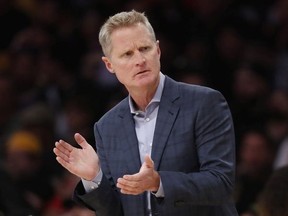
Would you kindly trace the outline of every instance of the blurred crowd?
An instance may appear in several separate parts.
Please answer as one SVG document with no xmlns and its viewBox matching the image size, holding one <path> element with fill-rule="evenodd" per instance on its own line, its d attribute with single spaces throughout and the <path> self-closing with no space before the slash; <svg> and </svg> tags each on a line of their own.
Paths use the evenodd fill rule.
<svg viewBox="0 0 288 216">
<path fill-rule="evenodd" d="M 0 0 L 0 172 L 0 215 L 16 216 L 20 215 L 79 216 L 89 216 L 94 214 L 71 200 L 74 187 L 79 179 L 65 171 L 57 163 L 52 151 L 55 141 L 61 138 L 75 144 L 73 134 L 78 131 L 93 145 L 93 124 L 102 115 L 119 101 L 126 96 L 126 92 L 113 75 L 107 72 L 101 60 L 102 51 L 98 41 L 98 32 L 101 25 L 109 16 L 117 12 L 134 9 L 145 12 L 153 26 L 160 43 L 161 52 L 162 72 L 179 81 L 212 87 L 220 91 L 228 101 L 234 120 L 236 137 L 237 159 L 236 187 L 234 197 L 240 216 L 287 216 L 287 189 L 288 138 L 288 0 L 47 0 Z M 267 202 L 272 205 L 271 210 L 267 208 Z"/>
</svg>

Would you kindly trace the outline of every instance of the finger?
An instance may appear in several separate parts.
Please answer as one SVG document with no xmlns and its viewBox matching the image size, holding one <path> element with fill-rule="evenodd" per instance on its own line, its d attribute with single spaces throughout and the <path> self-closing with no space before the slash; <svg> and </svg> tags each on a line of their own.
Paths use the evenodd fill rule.
<svg viewBox="0 0 288 216">
<path fill-rule="evenodd" d="M 120 191 L 122 194 L 131 195 L 138 195 L 144 192 L 145 191 L 132 190 L 120 189 Z"/>
<path fill-rule="evenodd" d="M 66 154 L 61 151 L 56 147 L 52 149 L 54 150 L 53 151 L 57 157 L 59 157 L 68 162 L 69 160 L 69 154 Z"/>
<path fill-rule="evenodd" d="M 57 141 L 59 142 L 55 142 L 55 147 L 60 151 L 66 154 L 70 153 L 73 149 L 75 147 L 73 147 L 68 143 L 62 140 Z"/>
<path fill-rule="evenodd" d="M 69 171 L 70 171 L 70 166 L 68 162 L 61 157 L 59 156 L 57 156 L 56 159 L 59 164 L 60 164 Z"/>
<path fill-rule="evenodd" d="M 143 192 L 139 192 L 137 189 L 136 191 L 134 190 L 120 189 L 120 191 L 122 194 L 131 195 L 137 195 L 141 193 Z"/>
<path fill-rule="evenodd" d="M 145 161 L 147 167 L 152 168 L 154 168 L 154 163 L 150 156 L 149 155 L 145 155 L 144 161 Z"/>
<path fill-rule="evenodd" d="M 77 133 L 75 133 L 74 137 L 77 143 L 84 149 L 86 149 L 89 145 L 86 140 L 81 134 Z"/>
<path fill-rule="evenodd" d="M 69 155 L 72 150 L 69 150 L 63 146 L 64 145 L 59 142 L 55 142 L 55 148 L 53 150 L 56 155 L 65 155 L 69 157 Z"/>
<path fill-rule="evenodd" d="M 135 173 L 137 174 L 129 175 L 124 175 L 123 178 L 124 180 L 129 181 L 133 181 L 137 182 L 142 180 L 143 176 L 142 177 L 141 173 Z"/>
<path fill-rule="evenodd" d="M 154 169 L 154 163 L 150 156 L 149 155 L 145 155 L 144 162 L 141 167 L 139 172 L 135 174 L 131 175 L 125 175 L 124 174 L 123 179 L 131 181 L 141 181 L 143 178 L 144 173 L 143 171 L 147 169 L 152 169 L 150 168 Z"/>
<path fill-rule="evenodd" d="M 134 188 L 139 186 L 139 181 L 133 181 L 122 178 L 118 178 L 117 183 L 118 184 L 120 185 L 118 186 L 123 186 L 120 188 L 129 187 Z"/>
<path fill-rule="evenodd" d="M 117 183 L 116 185 L 120 190 L 121 193 L 126 194 L 130 194 L 135 195 L 140 193 L 144 191 L 141 191 L 139 187 L 134 187 L 131 185 L 126 185 L 124 182 L 124 184 L 122 183 L 120 178 L 119 178 Z"/>
</svg>

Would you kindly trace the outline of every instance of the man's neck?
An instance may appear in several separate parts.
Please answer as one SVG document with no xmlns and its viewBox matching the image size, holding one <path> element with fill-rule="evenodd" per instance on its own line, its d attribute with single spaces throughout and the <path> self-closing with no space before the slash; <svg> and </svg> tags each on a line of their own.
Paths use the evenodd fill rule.
<svg viewBox="0 0 288 216">
<path fill-rule="evenodd" d="M 148 105 L 152 99 L 156 91 L 157 87 L 156 85 L 156 88 L 151 91 L 150 89 L 150 91 L 146 89 L 145 93 L 144 91 L 133 92 L 129 94 L 133 100 L 135 104 L 134 104 L 136 108 L 142 111 L 145 111 L 145 109 Z"/>
<path fill-rule="evenodd" d="M 159 80 L 161 79 L 158 79 L 156 83 L 153 86 L 135 90 L 135 88 L 133 91 L 129 91 L 129 93 L 131 97 L 132 98 L 136 109 L 138 109 L 142 111 L 145 111 L 145 109 L 153 98 L 156 92 L 160 81 Z"/>
</svg>

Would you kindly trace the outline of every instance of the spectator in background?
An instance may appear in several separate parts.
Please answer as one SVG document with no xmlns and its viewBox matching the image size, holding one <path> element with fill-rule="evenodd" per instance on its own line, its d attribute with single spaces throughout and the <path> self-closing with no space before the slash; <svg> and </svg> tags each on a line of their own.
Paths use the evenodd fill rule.
<svg viewBox="0 0 288 216">
<path fill-rule="evenodd" d="M 10 58 L 13 59 L 13 64 L 12 61 L 8 72 L 10 75 L 18 95 L 18 110 L 21 110 L 40 101 L 41 99 L 40 81 L 40 74 L 38 70 L 39 61 L 43 55 L 47 52 L 47 50 L 50 45 L 51 39 L 47 33 L 40 28 L 32 27 L 28 27 L 15 35 L 11 43 L 9 48 Z"/>
<path fill-rule="evenodd" d="M 287 137 L 288 133 L 288 116 L 280 112 L 274 111 L 276 112 L 272 111 L 267 114 L 265 126 L 265 130 L 268 136 L 269 136 L 275 147 L 275 149 L 278 149 L 285 138 Z"/>
<path fill-rule="evenodd" d="M 279 55 L 277 60 L 274 78 L 274 84 L 277 90 L 278 89 L 284 91 L 287 93 L 288 91 L 288 50 L 286 49 L 282 52 L 286 52 Z"/>
<path fill-rule="evenodd" d="M 39 214 L 48 198 L 51 191 L 51 188 L 49 183 L 45 176 L 41 176 L 42 152 L 43 148 L 41 143 L 37 136 L 30 132 L 20 130 L 12 133 L 9 137 L 5 145 L 6 149 L 3 163 L 1 167 L 0 184 L 1 184 L 0 191 L 0 205 L 3 209 L 0 210 L 6 215 L 18 216 Z"/>
<path fill-rule="evenodd" d="M 94 141 L 93 131 L 92 128 L 94 123 L 93 120 L 96 119 L 97 114 L 97 105 L 96 105 L 93 97 L 89 94 L 87 89 L 87 93 L 81 93 L 72 97 L 67 99 L 64 106 L 63 112 L 58 116 L 57 121 L 57 137 L 62 137 L 68 140 L 72 138 L 75 133 L 79 131 L 80 133 L 85 135 L 90 142 Z M 51 152 L 51 147 L 50 150 Z"/>
<path fill-rule="evenodd" d="M 211 53 L 211 61 L 208 68 L 209 73 L 209 77 L 212 82 L 211 85 L 215 88 L 223 92 L 225 97 L 229 100 L 231 100 L 233 91 L 233 80 L 235 72 L 239 66 L 242 60 L 241 58 L 243 51 L 245 42 L 243 40 L 235 27 L 228 26 L 224 26 L 219 30 L 220 32 L 216 35 L 215 46 L 217 47 L 214 52 Z"/>
<path fill-rule="evenodd" d="M 283 91 L 283 90 L 276 89 L 275 88 L 273 92 L 271 92 L 268 103 L 267 104 L 267 108 L 272 112 L 277 112 L 288 117 L 288 92 Z"/>
<path fill-rule="evenodd" d="M 71 216 L 82 216 L 80 215 L 87 216 L 91 216 L 95 215 L 93 212 L 86 208 L 77 204 L 71 200 L 71 194 L 73 194 L 74 189 L 76 185 L 79 180 L 79 178 L 72 174 L 64 170 L 63 172 L 53 179 L 53 189 L 54 193 L 50 200 L 48 200 L 44 207 L 43 211 L 42 216 L 66 216 L 64 215 Z"/>
<path fill-rule="evenodd" d="M 49 182 L 53 176 L 61 171 L 61 167 L 53 160 L 53 154 L 51 154 L 51 148 L 53 148 L 51 144 L 52 140 L 57 137 L 56 132 L 55 123 L 55 119 L 53 111 L 44 103 L 34 103 L 34 104 L 21 111 L 17 117 L 18 120 L 17 124 L 17 128 L 25 130 L 30 132 L 34 134 L 40 140 L 42 148 L 42 153 L 41 157 L 42 161 L 42 166 L 41 175 L 47 179 Z"/>
<path fill-rule="evenodd" d="M 264 125 L 267 114 L 267 100 L 269 93 L 270 88 L 265 78 L 262 74 L 260 69 L 252 66 L 248 66 L 241 66 L 234 72 L 233 87 L 233 98 L 230 102 L 232 112 L 235 125 L 236 135 L 238 142 L 237 148 L 240 147 L 239 141 L 243 133 L 249 128 L 258 128 Z"/>
<path fill-rule="evenodd" d="M 14 83 L 13 82 L 10 76 L 4 72 L 0 73 L 0 150 L 0 155 L 2 155 L 3 151 L 3 146 L 4 140 L 7 135 L 8 132 L 14 127 L 13 123 L 14 124 L 13 120 L 15 119 L 15 115 L 17 114 L 17 105 L 18 101 L 17 94 Z"/>
<path fill-rule="evenodd" d="M 285 166 L 275 171 L 269 179 L 260 196 L 259 195 L 259 200 L 257 204 L 258 215 L 261 216 L 287 216 L 288 214 L 288 183 L 287 185 L 288 179 L 288 167 L 286 166 Z"/>
<path fill-rule="evenodd" d="M 31 24 L 31 23 L 28 16 L 22 11 L 21 10 L 16 8 L 13 1 L 9 0 L 1 0 L 0 3 L 0 27 L 1 31 L 0 38 L 0 52 L 8 48 L 13 38 L 17 33 Z"/>
<path fill-rule="evenodd" d="M 288 134 L 279 144 L 277 151 L 276 157 L 274 163 L 274 168 L 276 169 L 284 166 L 288 166 Z M 287 122 L 286 120 L 286 124 L 288 124 Z"/>
<path fill-rule="evenodd" d="M 259 194 L 263 188 L 272 171 L 273 167 L 274 151 L 273 145 L 268 137 L 263 132 L 255 130 L 251 130 L 244 133 L 240 144 L 239 155 L 239 162 L 237 167 L 236 178 L 236 182 L 235 197 L 237 209 L 240 214 L 244 213 L 253 209 Z"/>
<path fill-rule="evenodd" d="M 286 92 L 282 90 L 276 89 L 270 95 L 268 99 L 267 108 L 269 111 L 269 115 L 266 116 L 266 129 L 267 133 L 273 141 L 275 146 L 276 152 L 274 163 L 274 168 L 279 168 L 288 165 L 288 96 Z"/>
</svg>

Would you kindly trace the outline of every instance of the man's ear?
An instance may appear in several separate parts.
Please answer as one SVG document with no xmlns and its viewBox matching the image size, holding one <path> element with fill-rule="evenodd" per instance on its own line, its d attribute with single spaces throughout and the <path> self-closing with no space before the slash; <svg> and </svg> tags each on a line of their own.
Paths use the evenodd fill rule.
<svg viewBox="0 0 288 216">
<path fill-rule="evenodd" d="M 107 69 L 110 73 L 114 73 L 113 66 L 112 68 L 112 63 L 110 61 L 108 57 L 104 56 L 102 58 L 103 63 L 104 62 Z"/>
<path fill-rule="evenodd" d="M 161 51 L 159 43 L 160 43 L 158 39 L 156 42 L 157 50 L 158 53 L 160 57 L 161 55 Z"/>
</svg>

